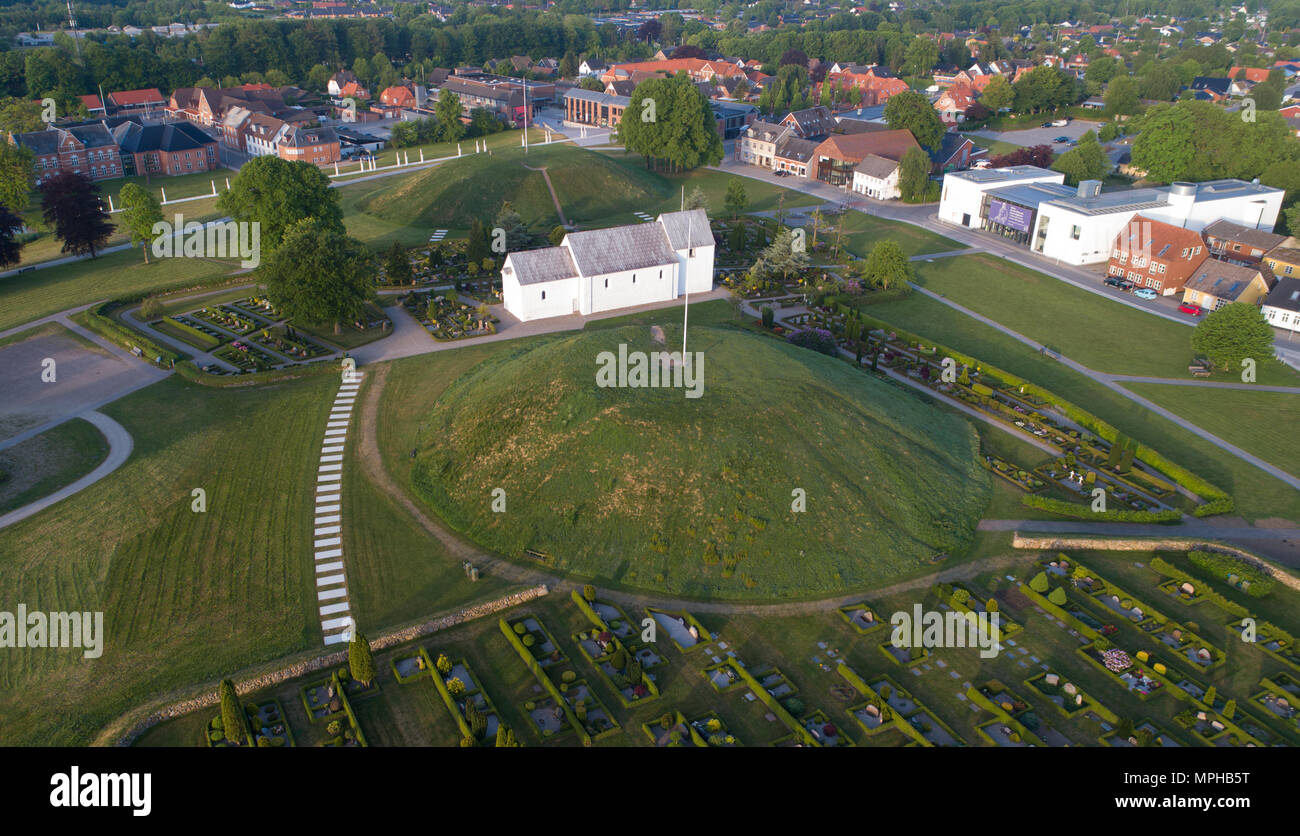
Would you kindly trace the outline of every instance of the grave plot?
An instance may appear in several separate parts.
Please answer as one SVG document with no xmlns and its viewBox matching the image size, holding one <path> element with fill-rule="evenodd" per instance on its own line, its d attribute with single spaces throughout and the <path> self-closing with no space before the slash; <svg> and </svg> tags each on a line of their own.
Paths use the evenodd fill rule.
<svg viewBox="0 0 1300 836">
<path fill-rule="evenodd" d="M 328 349 L 298 332 L 292 325 L 284 324 L 261 329 L 253 338 L 253 343 L 267 352 L 272 351 L 291 361 L 300 361 L 309 360 L 334 353 L 332 349 Z"/>
<path fill-rule="evenodd" d="M 300 687 L 300 696 L 316 737 L 321 737 L 316 745 L 331 747 L 363 747 L 367 745 L 365 737 L 355 718 L 346 688 L 336 670 L 329 679 L 312 682 Z M 377 692 L 377 683 L 368 689 L 356 683 L 362 692 Z"/>
<path fill-rule="evenodd" d="M 266 352 L 258 348 L 249 341 L 233 340 L 229 345 L 214 352 L 214 356 L 235 366 L 245 372 L 255 372 L 268 370 L 276 366 L 280 362 Z"/>
<path fill-rule="evenodd" d="M 571 725 L 567 717 L 566 706 L 556 698 L 546 696 L 533 700 L 525 701 L 521 711 L 530 718 L 533 730 L 544 740 L 571 732 Z"/>
<path fill-rule="evenodd" d="M 1053 672 L 1045 672 L 1024 681 L 1030 688 L 1047 698 L 1057 709 L 1060 713 L 1068 718 L 1075 718 L 1090 711 L 1113 724 L 1118 722 L 1118 718 L 1107 708 L 1088 695 L 1076 684 Z"/>
<path fill-rule="evenodd" d="M 509 622 L 509 629 L 517 636 L 520 643 L 530 654 L 540 667 L 545 668 L 565 662 L 567 658 L 560 649 L 558 645 L 537 617 L 529 615 L 514 619 Z"/>
<path fill-rule="evenodd" d="M 191 318 L 200 320 L 230 332 L 237 336 L 245 336 L 257 330 L 260 325 L 250 314 L 242 313 L 228 305 L 213 307 L 204 307 L 190 314 Z"/>
<path fill-rule="evenodd" d="M 859 634 L 865 634 L 881 628 L 887 626 L 888 622 L 880 618 L 869 604 L 864 602 L 839 607 L 838 611 L 843 619 Z"/>
<path fill-rule="evenodd" d="M 1047 744 L 1035 733 L 1041 727 L 1041 722 L 1028 703 L 1013 693 L 999 681 L 991 680 L 982 686 L 969 688 L 966 693 L 972 703 L 992 714 L 994 719 L 977 725 L 977 730 L 986 740 L 1000 747 L 1014 747 L 1043 746 Z"/>
<path fill-rule="evenodd" d="M 259 747 L 281 747 L 294 745 L 293 736 L 279 700 L 271 699 L 248 704 L 249 713 L 248 720 L 254 744 Z"/>
<path fill-rule="evenodd" d="M 732 734 L 724 720 L 715 712 L 711 711 L 699 717 L 690 720 L 689 724 L 694 731 L 705 740 L 706 744 L 711 747 L 738 747 L 743 744 Z"/>
<path fill-rule="evenodd" d="M 1142 720 L 1136 725 L 1131 723 L 1123 728 L 1116 728 L 1109 731 L 1100 738 L 1102 743 L 1111 747 L 1127 748 L 1155 744 L 1163 747 L 1176 748 L 1181 747 L 1179 743 L 1171 737 L 1169 733 L 1160 729 L 1155 723 L 1149 720 Z"/>
<path fill-rule="evenodd" d="M 559 686 L 569 706 L 577 720 L 593 740 L 616 734 L 620 731 L 619 725 L 610 712 L 603 705 L 585 680 L 578 680 L 568 683 L 563 683 Z"/>
<path fill-rule="evenodd" d="M 462 738 L 472 741 L 473 745 L 490 745 L 495 739 L 500 720 L 497 711 L 465 659 L 451 660 L 445 653 L 440 653 L 434 664 L 435 672 L 433 680 L 445 705 L 460 729 Z"/>
<path fill-rule="evenodd" d="M 713 641 L 713 635 L 687 611 L 668 611 L 647 607 L 646 612 L 649 617 L 654 619 L 660 629 L 665 630 L 678 650 L 684 653 L 701 648 L 704 642 Z"/>
<path fill-rule="evenodd" d="M 883 654 L 894 663 L 903 667 L 911 667 L 921 664 L 930 655 L 930 651 L 924 647 L 901 647 L 895 646 L 891 639 L 879 644 L 878 647 Z"/>
<path fill-rule="evenodd" d="M 403 297 L 402 304 L 421 323 L 434 339 L 441 341 L 457 340 L 496 333 L 500 319 L 491 313 L 487 302 L 479 302 L 475 307 L 462 302 L 459 292 L 449 290 L 439 294 L 410 292 Z"/>
<path fill-rule="evenodd" d="M 659 719 L 641 724 L 641 729 L 656 747 L 671 748 L 686 746 L 707 747 L 707 743 L 687 721 L 680 711 L 663 714 Z"/>
<path fill-rule="evenodd" d="M 1251 697 L 1253 703 L 1281 721 L 1289 723 L 1292 731 L 1300 731 L 1300 713 L 1297 709 L 1297 705 L 1300 701 L 1300 683 L 1285 673 L 1279 673 L 1261 680 L 1262 690 Z"/>
<path fill-rule="evenodd" d="M 421 648 L 416 652 L 395 656 L 390 661 L 390 666 L 399 685 L 420 681 L 429 676 L 435 668 L 425 648 Z"/>
</svg>

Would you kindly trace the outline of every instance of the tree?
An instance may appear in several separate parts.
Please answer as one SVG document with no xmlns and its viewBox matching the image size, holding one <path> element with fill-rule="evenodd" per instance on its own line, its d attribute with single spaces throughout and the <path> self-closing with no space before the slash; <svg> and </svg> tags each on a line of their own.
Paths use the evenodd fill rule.
<svg viewBox="0 0 1300 836">
<path fill-rule="evenodd" d="M 1141 107 L 1140 98 L 1140 83 L 1138 79 L 1127 75 L 1114 77 L 1108 84 L 1103 97 L 1106 114 L 1111 117 L 1120 116 L 1130 116 L 1138 113 Z"/>
<path fill-rule="evenodd" d="M 310 219 L 341 236 L 344 230 L 338 192 L 331 188 L 328 177 L 316 166 L 303 161 L 287 161 L 270 155 L 255 157 L 243 166 L 227 191 L 218 198 L 217 206 L 239 223 L 260 223 L 260 241 L 264 251 L 273 251 L 278 248 L 290 228 L 302 221 Z"/>
<path fill-rule="evenodd" d="M 1210 685 L 1205 692 L 1202 698 L 1202 701 L 1206 706 L 1213 707 L 1217 696 L 1216 686 Z"/>
<path fill-rule="evenodd" d="M 760 309 L 761 315 L 761 320 L 764 327 L 770 330 L 774 324 L 774 311 L 769 305 L 765 305 Z"/>
<path fill-rule="evenodd" d="M 1042 110 L 1050 110 L 1073 103 L 1078 97 L 1078 86 L 1073 77 L 1054 67 L 1041 66 L 1028 71 L 1017 81 L 1012 84 L 1015 97 L 1013 108 L 1017 113 L 1036 113 Z"/>
<path fill-rule="evenodd" d="M 884 112 L 885 119 L 891 129 L 908 129 L 918 143 L 930 149 L 936 149 L 940 146 L 945 129 L 941 119 L 927 98 L 922 94 L 912 91 L 905 91 L 889 98 L 885 105 Z"/>
<path fill-rule="evenodd" d="M 899 177 L 898 181 L 901 199 L 909 203 L 922 202 L 925 198 L 930 181 L 931 159 L 922 149 L 913 147 L 904 152 L 899 164 Z"/>
<path fill-rule="evenodd" d="M 486 228 L 479 219 L 474 218 L 471 223 L 466 250 L 466 257 L 469 265 L 476 266 L 482 259 L 490 256 L 490 242 Z"/>
<path fill-rule="evenodd" d="M 22 212 L 27 205 L 34 185 L 34 155 L 30 150 L 0 141 L 0 205 L 9 207 L 16 212 Z"/>
<path fill-rule="evenodd" d="M 502 235 L 507 252 L 511 252 L 525 248 L 528 244 L 531 237 L 519 213 L 514 210 L 510 202 L 505 202 L 494 220 L 494 229 L 493 236 Z"/>
<path fill-rule="evenodd" d="M 724 204 L 734 220 L 748 207 L 748 198 L 743 181 L 739 178 L 733 177 L 728 183 Z"/>
<path fill-rule="evenodd" d="M 22 133 L 39 131 L 45 129 L 46 125 L 42 119 L 42 102 L 10 97 L 0 100 L 0 131 L 16 133 Z"/>
<path fill-rule="evenodd" d="M 627 149 L 644 156 L 647 167 L 665 165 L 671 171 L 691 170 L 700 166 L 717 164 L 723 157 L 722 140 L 716 128 L 716 121 L 707 99 L 684 72 L 670 78 L 654 78 L 643 81 L 634 89 L 618 129 L 619 137 Z"/>
<path fill-rule="evenodd" d="M 980 97 L 980 102 L 994 113 L 1010 109 L 1014 103 L 1015 94 L 1011 84 L 1003 75 L 996 75 L 989 81 Z"/>
<path fill-rule="evenodd" d="M 268 294 L 272 302 L 289 317 L 319 323 L 333 322 L 335 334 L 341 333 L 341 322 L 361 317 L 374 291 L 374 269 L 372 253 L 362 244 L 321 219 L 309 218 L 298 222 L 285 233 L 282 243 L 264 263 Z"/>
<path fill-rule="evenodd" d="M 1051 168 L 1065 174 L 1068 185 L 1075 185 L 1084 180 L 1099 180 L 1107 174 L 1111 167 L 1111 162 L 1105 151 L 1100 145 L 1096 134 L 1090 130 L 1080 137 L 1076 146 L 1063 154 L 1054 161 Z"/>
<path fill-rule="evenodd" d="M 768 272 L 779 273 L 784 281 L 788 281 L 791 275 L 800 273 L 808 267 L 810 260 L 805 248 L 801 246 L 797 246 L 794 231 L 788 227 L 782 226 L 773 241 L 763 252 L 755 266 L 755 273 Z"/>
<path fill-rule="evenodd" d="M 1261 362 L 1274 356 L 1274 338 L 1272 329 L 1256 305 L 1245 303 L 1233 303 L 1224 306 L 1206 315 L 1194 330 L 1191 340 L 1193 350 L 1208 357 L 1212 363 L 1224 369 L 1240 368 L 1241 361 L 1248 358 Z"/>
<path fill-rule="evenodd" d="M 155 225 L 163 220 L 163 216 L 160 203 L 154 195 L 135 183 L 127 183 L 121 188 L 120 197 L 123 206 L 122 217 L 122 224 L 129 231 L 132 244 L 140 244 L 144 253 L 144 262 L 148 263 L 149 242 L 155 237 L 153 229 Z"/>
<path fill-rule="evenodd" d="M 239 702 L 235 688 L 231 680 L 225 679 L 219 684 L 219 691 L 220 711 L 225 738 L 228 742 L 236 744 L 243 744 L 246 732 L 245 715 Z"/>
<path fill-rule="evenodd" d="M 1050 585 L 1045 572 L 1041 571 L 1030 580 L 1029 585 L 1030 589 L 1040 594 L 1048 591 Z"/>
<path fill-rule="evenodd" d="M 707 197 L 700 187 L 696 184 L 686 196 L 685 201 L 685 209 L 689 210 L 696 209 L 707 209 L 708 205 Z"/>
<path fill-rule="evenodd" d="M 902 70 L 905 75 L 916 76 L 928 76 L 939 61 L 939 47 L 935 40 L 925 36 L 917 36 L 907 45 Z"/>
<path fill-rule="evenodd" d="M 413 272 L 409 257 L 405 250 L 398 241 L 394 241 L 389 248 L 384 258 L 384 270 L 387 281 L 392 285 L 413 284 Z"/>
<path fill-rule="evenodd" d="M 799 49 L 792 48 L 786 50 L 782 55 L 778 62 L 778 67 L 792 65 L 800 67 L 806 70 L 809 62 L 807 54 Z"/>
<path fill-rule="evenodd" d="M 462 105 L 458 95 L 449 91 L 444 91 L 439 96 L 435 106 L 435 114 L 439 127 L 439 142 L 456 142 L 465 135 L 465 127 L 461 121 Z"/>
<path fill-rule="evenodd" d="M 43 215 L 46 223 L 63 243 L 61 251 L 75 255 L 89 255 L 93 258 L 106 244 L 113 228 L 100 196 L 98 186 L 87 176 L 69 171 L 49 178 L 41 186 Z"/>
<path fill-rule="evenodd" d="M 22 227 L 23 223 L 22 218 L 12 212 L 4 205 L 0 205 L 0 267 L 6 267 L 20 263 L 22 243 L 16 239 L 16 231 Z"/>
<path fill-rule="evenodd" d="M 561 78 L 567 79 L 571 79 L 577 75 L 579 66 L 576 54 L 571 49 L 563 55 L 559 64 L 558 72 Z"/>
<path fill-rule="evenodd" d="M 590 76 L 586 76 L 579 80 L 578 86 L 582 89 L 594 92 L 603 92 L 606 86 L 597 79 Z"/>
<path fill-rule="evenodd" d="M 370 645 L 364 634 L 358 632 L 349 643 L 348 651 L 349 669 L 352 679 L 359 682 L 368 687 L 373 681 L 375 673 L 372 653 Z"/>
<path fill-rule="evenodd" d="M 561 225 L 556 225 L 547 236 L 548 241 L 552 247 L 557 247 L 560 245 L 568 231 Z"/>
<path fill-rule="evenodd" d="M 882 239 L 875 244 L 863 264 L 861 271 L 863 280 L 882 290 L 903 286 L 914 278 L 914 270 L 910 261 L 898 243 L 890 239 Z"/>
</svg>

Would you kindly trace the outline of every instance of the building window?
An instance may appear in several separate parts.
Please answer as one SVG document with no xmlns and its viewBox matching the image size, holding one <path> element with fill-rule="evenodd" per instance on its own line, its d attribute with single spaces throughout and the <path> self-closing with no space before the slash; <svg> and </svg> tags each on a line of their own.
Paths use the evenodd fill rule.
<svg viewBox="0 0 1300 836">
<path fill-rule="evenodd" d="M 1081 228 L 1077 225 L 1073 225 L 1071 232 L 1071 238 L 1074 240 L 1079 240 L 1081 235 Z"/>
<path fill-rule="evenodd" d="M 541 299 L 545 301 L 546 295 L 546 293 L 543 289 L 541 292 Z"/>
<path fill-rule="evenodd" d="M 604 288 L 608 288 L 608 280 L 607 277 L 604 281 Z"/>
</svg>

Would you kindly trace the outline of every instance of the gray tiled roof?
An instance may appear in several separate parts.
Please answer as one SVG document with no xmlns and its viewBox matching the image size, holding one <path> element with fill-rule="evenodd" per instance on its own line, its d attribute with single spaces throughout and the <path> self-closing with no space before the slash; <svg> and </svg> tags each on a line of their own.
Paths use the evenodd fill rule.
<svg viewBox="0 0 1300 836">
<path fill-rule="evenodd" d="M 657 223 L 644 223 L 568 234 L 564 241 L 570 249 L 575 263 L 584 275 L 592 276 L 676 263 L 676 255 L 671 247 L 663 226 Z"/>
<path fill-rule="evenodd" d="M 1260 274 L 1259 268 L 1248 268 L 1211 258 L 1206 260 L 1193 277 L 1185 283 L 1185 288 L 1206 293 L 1217 298 L 1234 301 L 1238 298 L 1241 292 L 1247 288 L 1255 277 Z"/>
<path fill-rule="evenodd" d="M 703 208 L 683 211 L 665 213 L 660 216 L 659 221 L 667 235 L 672 249 L 677 250 L 700 247 L 713 246 L 715 242 L 706 212 Z"/>
<path fill-rule="evenodd" d="M 509 253 L 509 259 L 521 285 L 527 285 L 573 278 L 579 274 L 566 247 L 549 247 L 541 249 L 520 251 Z"/>
<path fill-rule="evenodd" d="M 1267 251 L 1279 245 L 1285 241 L 1285 236 L 1270 232 L 1249 227 L 1226 220 L 1220 219 L 1206 226 L 1203 231 L 1204 235 L 1226 240 L 1244 243 Z"/>
<path fill-rule="evenodd" d="M 899 166 L 899 162 L 873 154 L 870 154 L 859 163 L 855 170 L 871 178 L 883 180 L 889 177 Z"/>
<path fill-rule="evenodd" d="M 1300 278 L 1290 277 L 1282 277 L 1278 283 L 1263 301 L 1263 305 L 1291 311 L 1300 312 Z"/>
</svg>

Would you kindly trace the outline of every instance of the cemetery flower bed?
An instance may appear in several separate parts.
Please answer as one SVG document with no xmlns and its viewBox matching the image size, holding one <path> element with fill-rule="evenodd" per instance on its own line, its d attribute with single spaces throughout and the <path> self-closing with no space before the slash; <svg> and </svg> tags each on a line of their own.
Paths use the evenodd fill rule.
<svg viewBox="0 0 1300 836">
<path fill-rule="evenodd" d="M 994 720 L 977 726 L 977 731 L 989 742 L 999 746 L 1011 746 L 1020 745 L 1041 747 L 1046 745 L 1024 721 L 1029 718 L 1036 729 L 1039 724 L 1028 703 L 1018 697 L 997 680 L 991 680 L 978 688 L 973 686 L 966 691 L 966 696 L 972 703 L 994 715 Z"/>
<path fill-rule="evenodd" d="M 222 306 L 215 308 L 205 307 L 193 312 L 190 316 L 218 326 L 239 336 L 244 336 L 258 329 L 258 324 L 249 315 L 240 313 L 229 306 Z"/>
<path fill-rule="evenodd" d="M 262 329 L 255 339 L 258 345 L 268 350 L 274 351 L 291 360 L 308 360 L 333 353 L 331 350 L 303 337 L 289 324 L 272 329 Z"/>
<path fill-rule="evenodd" d="M 436 689 L 458 726 L 463 740 L 469 740 L 474 745 L 481 745 L 495 739 L 499 721 L 498 713 L 465 659 L 452 661 L 441 652 L 433 666 L 432 678 Z"/>
<path fill-rule="evenodd" d="M 1074 683 L 1067 681 L 1058 674 L 1050 672 L 1044 672 L 1025 681 L 1027 685 L 1046 697 L 1056 707 L 1059 712 L 1068 717 L 1074 717 L 1090 710 L 1112 722 L 1119 722 L 1114 714 L 1086 694 Z"/>
<path fill-rule="evenodd" d="M 247 714 L 254 746 L 261 747 L 275 747 L 294 746 L 293 736 L 282 707 L 278 700 L 270 699 L 257 704 L 251 703 L 245 708 L 255 709 Z"/>
<path fill-rule="evenodd" d="M 603 705 L 585 680 L 580 679 L 560 686 L 566 700 L 574 716 L 590 739 L 596 740 L 617 734 L 621 728 L 613 716 Z"/>
<path fill-rule="evenodd" d="M 716 712 L 710 712 L 688 722 L 696 734 L 703 738 L 706 744 L 711 747 L 738 747 L 742 745 L 729 730 L 725 722 Z"/>
<path fill-rule="evenodd" d="M 265 371 L 274 367 L 277 363 L 271 357 L 248 342 L 234 340 L 229 345 L 214 352 L 214 356 L 231 364 L 243 371 Z"/>
<path fill-rule="evenodd" d="M 1031 493 L 1044 490 L 1046 486 L 1044 481 L 1035 477 L 1031 471 L 1024 470 L 994 454 L 985 454 L 985 465 L 995 474 L 1021 489 Z"/>
<path fill-rule="evenodd" d="M 434 669 L 434 665 L 427 652 L 423 647 L 416 652 L 394 657 L 390 660 L 390 666 L 396 679 L 399 684 L 407 684 L 419 681 L 429 676 Z"/>
</svg>

